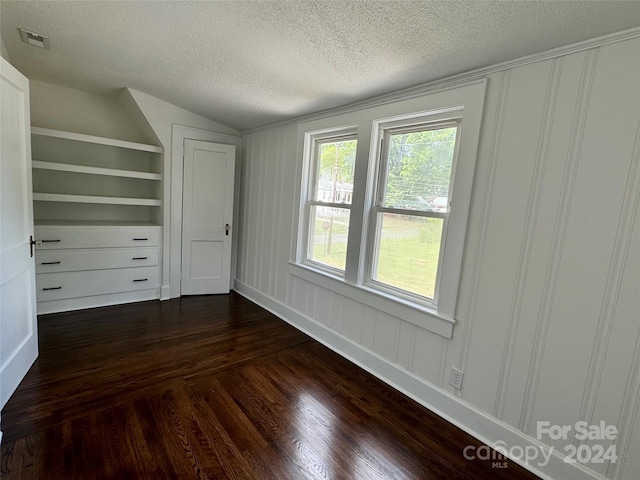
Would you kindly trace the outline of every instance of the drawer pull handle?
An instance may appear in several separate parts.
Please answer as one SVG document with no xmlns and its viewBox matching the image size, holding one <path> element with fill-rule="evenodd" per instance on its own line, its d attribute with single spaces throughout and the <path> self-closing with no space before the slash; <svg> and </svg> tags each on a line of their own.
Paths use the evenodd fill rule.
<svg viewBox="0 0 640 480">
<path fill-rule="evenodd" d="M 62 289 L 62 286 L 58 286 L 56 287 L 51 287 L 41 289 L 44 291 L 54 290 L 58 290 Z"/>
<path fill-rule="evenodd" d="M 55 239 L 53 240 L 41 240 L 42 243 L 58 243 L 62 241 L 59 239 Z"/>
<path fill-rule="evenodd" d="M 133 238 L 133 241 L 146 241 L 149 239 L 147 238 Z"/>
<path fill-rule="evenodd" d="M 54 261 L 50 262 L 41 262 L 41 265 L 52 265 L 61 264 L 61 261 Z"/>
<path fill-rule="evenodd" d="M 133 257 L 132 260 L 145 260 L 149 258 L 145 256 L 146 257 Z"/>
<path fill-rule="evenodd" d="M 149 279 L 146 278 L 142 279 L 134 279 L 133 282 L 144 282 L 148 280 Z"/>
</svg>

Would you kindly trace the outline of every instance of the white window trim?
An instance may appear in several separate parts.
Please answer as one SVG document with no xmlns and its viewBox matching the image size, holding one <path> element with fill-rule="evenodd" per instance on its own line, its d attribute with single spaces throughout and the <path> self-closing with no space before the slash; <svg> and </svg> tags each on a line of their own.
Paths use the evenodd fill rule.
<svg viewBox="0 0 640 480">
<path fill-rule="evenodd" d="M 486 85 L 485 79 L 450 89 L 307 122 L 299 123 L 298 130 L 300 140 L 298 152 L 302 165 L 298 215 L 294 220 L 295 241 L 291 250 L 290 274 L 446 337 L 452 337 L 465 237 L 479 138 Z M 367 276 L 371 212 L 377 177 L 378 150 L 377 134 L 382 124 L 387 128 L 395 122 L 407 123 L 412 116 L 418 119 L 428 116 L 434 119 L 443 118 L 455 111 L 461 112 L 457 158 L 452 175 L 452 189 L 449 197 L 452 206 L 443 239 L 446 243 L 442 253 L 437 305 L 412 300 L 406 297 L 394 295 L 365 283 Z M 309 186 L 309 142 L 321 135 L 331 136 L 357 131 L 358 151 L 357 149 L 346 268 L 344 276 L 304 263 L 306 244 L 305 234 L 309 220 L 305 210 Z"/>
<path fill-rule="evenodd" d="M 357 126 L 351 125 L 304 133 L 303 154 L 304 159 L 302 185 L 300 200 L 301 204 L 300 227 L 298 231 L 298 243 L 299 247 L 296 258 L 298 263 L 303 264 L 315 269 L 340 277 L 344 276 L 344 272 L 336 268 L 316 262 L 308 258 L 311 224 L 310 205 L 320 205 L 345 209 L 350 211 L 350 219 L 352 211 L 352 204 L 342 204 L 311 200 L 310 195 L 316 190 L 317 174 L 318 167 L 316 153 L 314 149 L 317 142 L 346 139 L 345 140 L 357 139 Z"/>
<path fill-rule="evenodd" d="M 452 196 L 460 133 L 460 122 L 463 116 L 463 107 L 456 107 L 444 111 L 430 112 L 425 115 L 404 115 L 388 119 L 373 120 L 372 125 L 372 133 L 375 139 L 376 149 L 370 153 L 376 164 L 369 168 L 374 168 L 375 176 L 372 181 L 373 200 L 369 206 L 369 227 L 367 231 L 367 246 L 366 255 L 373 260 L 365 263 L 365 276 L 362 282 L 365 286 L 392 296 L 396 296 L 425 307 L 437 311 L 439 288 L 446 242 L 449 213 L 443 214 L 431 213 L 425 216 L 443 219 L 443 225 L 440 254 L 438 259 L 436 288 L 433 299 L 429 299 L 375 280 L 373 276 L 374 262 L 373 258 L 378 237 L 376 230 L 377 224 L 376 215 L 382 211 L 390 211 L 403 215 L 420 215 L 415 211 L 403 211 L 380 206 L 384 189 L 383 182 L 387 175 L 388 158 L 386 154 L 388 145 L 384 151 L 380 151 L 380 140 L 389 138 L 394 130 L 420 130 L 419 125 L 423 128 L 453 126 L 458 129 L 451 174 L 451 182 L 448 195 Z"/>
</svg>

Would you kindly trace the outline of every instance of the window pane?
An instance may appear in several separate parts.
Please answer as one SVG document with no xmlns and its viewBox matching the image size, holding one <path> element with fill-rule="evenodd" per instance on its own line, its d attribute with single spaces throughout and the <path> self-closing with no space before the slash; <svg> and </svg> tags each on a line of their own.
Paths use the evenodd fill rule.
<svg viewBox="0 0 640 480">
<path fill-rule="evenodd" d="M 372 279 L 396 288 L 432 299 L 434 296 L 443 224 L 443 219 L 418 217 L 385 213 L 380 213 L 378 217 L 378 231 L 376 259 Z"/>
<path fill-rule="evenodd" d="M 349 225 L 350 210 L 339 208 L 333 208 L 321 206 L 311 206 L 311 223 L 310 227 L 308 259 L 341 270 L 345 269 L 346 261 L 347 241 Z"/>
<path fill-rule="evenodd" d="M 352 198 L 357 140 L 348 140 L 328 142 L 317 142 L 316 149 L 318 166 L 317 167 L 316 190 L 314 200 L 335 203 L 351 204 Z"/>
<path fill-rule="evenodd" d="M 433 130 L 427 130 L 405 133 L 391 134 L 389 140 L 388 160 L 385 198 L 383 207 L 442 212 L 447 212 L 449 188 L 456 136 L 457 127 L 450 127 Z"/>
</svg>

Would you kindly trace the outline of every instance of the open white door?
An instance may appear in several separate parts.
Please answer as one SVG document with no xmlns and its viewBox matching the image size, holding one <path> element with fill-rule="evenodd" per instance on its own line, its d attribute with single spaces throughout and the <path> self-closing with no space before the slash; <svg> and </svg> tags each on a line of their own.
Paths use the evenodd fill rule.
<svg viewBox="0 0 640 480">
<path fill-rule="evenodd" d="M 5 60 L 0 58 L 0 74 L 1 78 L 0 103 L 1 116 L 0 129 L 0 409 L 4 406 L 37 357 L 38 353 L 38 341 L 36 317 L 35 264 L 31 254 L 30 238 L 33 233 L 33 219 L 29 97 L 28 80 Z"/>
<path fill-rule="evenodd" d="M 235 168 L 235 146 L 186 139 L 184 147 L 184 158 L 182 248 L 182 272 L 181 295 L 228 293 L 230 288 L 233 204 Z"/>
</svg>

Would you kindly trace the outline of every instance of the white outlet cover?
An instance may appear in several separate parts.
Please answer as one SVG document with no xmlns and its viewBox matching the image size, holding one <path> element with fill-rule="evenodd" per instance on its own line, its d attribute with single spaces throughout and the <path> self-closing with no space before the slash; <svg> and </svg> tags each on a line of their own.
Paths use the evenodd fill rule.
<svg viewBox="0 0 640 480">
<path fill-rule="evenodd" d="M 452 367 L 450 373 L 449 381 L 449 385 L 459 390 L 463 389 L 462 388 L 462 384 L 464 373 L 454 367 Z"/>
</svg>

